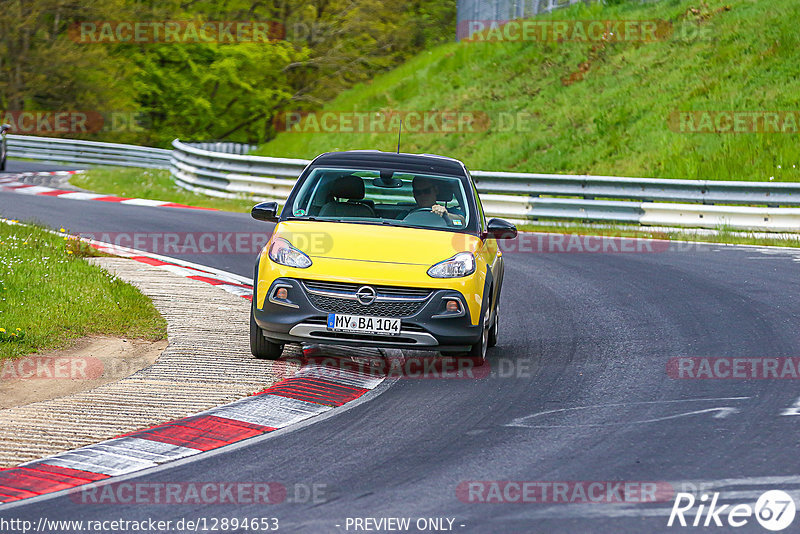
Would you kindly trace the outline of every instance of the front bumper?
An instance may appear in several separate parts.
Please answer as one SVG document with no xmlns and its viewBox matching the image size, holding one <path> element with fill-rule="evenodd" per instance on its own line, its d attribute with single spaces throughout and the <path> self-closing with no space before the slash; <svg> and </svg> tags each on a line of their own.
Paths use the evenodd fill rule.
<svg viewBox="0 0 800 534">
<path fill-rule="evenodd" d="M 275 343 L 298 342 L 361 346 L 369 346 L 426 350 L 465 351 L 480 341 L 481 332 L 480 325 L 473 325 L 465 297 L 457 291 L 446 289 L 433 289 L 430 294 L 413 313 L 407 316 L 399 316 L 401 321 L 401 334 L 396 336 L 368 335 L 327 331 L 327 314 L 342 310 L 327 308 L 316 298 L 314 304 L 301 281 L 290 278 L 278 278 L 272 284 L 263 303 L 263 308 L 254 307 L 255 320 L 268 340 Z M 447 313 L 444 308 L 447 300 L 460 300 L 460 313 Z M 280 301 L 274 298 L 275 291 L 280 287 L 287 288 L 288 296 L 287 301 Z M 363 312 L 353 314 L 370 315 L 366 306 Z"/>
</svg>

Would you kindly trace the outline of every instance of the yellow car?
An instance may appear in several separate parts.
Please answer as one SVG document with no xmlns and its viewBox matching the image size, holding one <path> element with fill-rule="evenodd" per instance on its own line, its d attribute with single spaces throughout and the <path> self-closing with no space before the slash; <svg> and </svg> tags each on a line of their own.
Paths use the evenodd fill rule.
<svg viewBox="0 0 800 534">
<path fill-rule="evenodd" d="M 257 358 L 274 359 L 281 355 L 284 343 L 312 343 L 440 351 L 449 355 L 464 355 L 483 363 L 487 349 L 497 343 L 499 304 L 504 272 L 503 257 L 496 240 L 517 237 L 514 225 L 499 219 L 486 220 L 471 176 L 461 161 L 440 156 L 385 153 L 377 151 L 352 151 L 321 154 L 300 175 L 279 216 L 277 202 L 260 203 L 251 210 L 255 219 L 278 223 L 256 263 L 250 327 L 250 349 Z"/>
</svg>

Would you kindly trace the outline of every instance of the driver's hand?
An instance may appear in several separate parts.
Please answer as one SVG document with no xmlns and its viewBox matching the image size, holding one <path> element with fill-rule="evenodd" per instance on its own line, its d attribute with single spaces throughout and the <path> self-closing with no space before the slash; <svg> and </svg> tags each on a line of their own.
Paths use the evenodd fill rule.
<svg viewBox="0 0 800 534">
<path fill-rule="evenodd" d="M 434 204 L 431 209 L 431 211 L 435 214 L 440 216 L 444 216 L 447 212 L 446 208 L 443 206 L 436 204 Z"/>
</svg>

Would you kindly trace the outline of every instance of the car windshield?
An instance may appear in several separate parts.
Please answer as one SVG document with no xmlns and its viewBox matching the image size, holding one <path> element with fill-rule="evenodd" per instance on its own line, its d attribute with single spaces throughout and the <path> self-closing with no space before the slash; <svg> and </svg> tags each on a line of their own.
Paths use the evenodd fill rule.
<svg viewBox="0 0 800 534">
<path fill-rule="evenodd" d="M 288 217 L 324 220 L 459 230 L 466 228 L 470 222 L 470 215 L 462 180 L 456 177 L 422 174 L 397 171 L 331 168 L 315 168 L 307 177 L 291 203 L 284 210 Z"/>
</svg>

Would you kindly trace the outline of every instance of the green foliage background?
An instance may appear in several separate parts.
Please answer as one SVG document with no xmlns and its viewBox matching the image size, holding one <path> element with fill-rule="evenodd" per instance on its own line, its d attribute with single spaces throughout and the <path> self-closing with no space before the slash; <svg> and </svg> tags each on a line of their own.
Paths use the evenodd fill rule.
<svg viewBox="0 0 800 534">
<path fill-rule="evenodd" d="M 77 256 L 91 254 L 93 249 L 78 245 L 77 241 L 63 238 L 37 226 L 0 223 L 0 359 L 20 356 L 46 348 L 60 348 L 68 345 L 72 340 L 94 334 L 156 340 L 166 338 L 166 323 L 148 298 L 137 289 L 97 266 L 92 265 Z"/>
<path fill-rule="evenodd" d="M 236 0 L 179 2 L 175 0 L 156 2 L 129 0 L 5 0 L 0 11 L 0 109 L 7 111 L 96 111 L 105 115 L 129 113 L 136 118 L 133 127 L 114 127 L 92 135 L 72 135 L 111 141 L 167 146 L 173 138 L 261 143 L 274 135 L 273 119 L 279 111 L 314 108 L 345 89 L 401 62 L 427 46 L 454 39 L 455 1 L 435 0 L 274 0 L 258 1 Z M 284 39 L 266 43 L 209 44 L 205 43 L 80 43 L 69 37 L 71 24 L 93 21 L 274 21 L 287 30 Z"/>
</svg>

